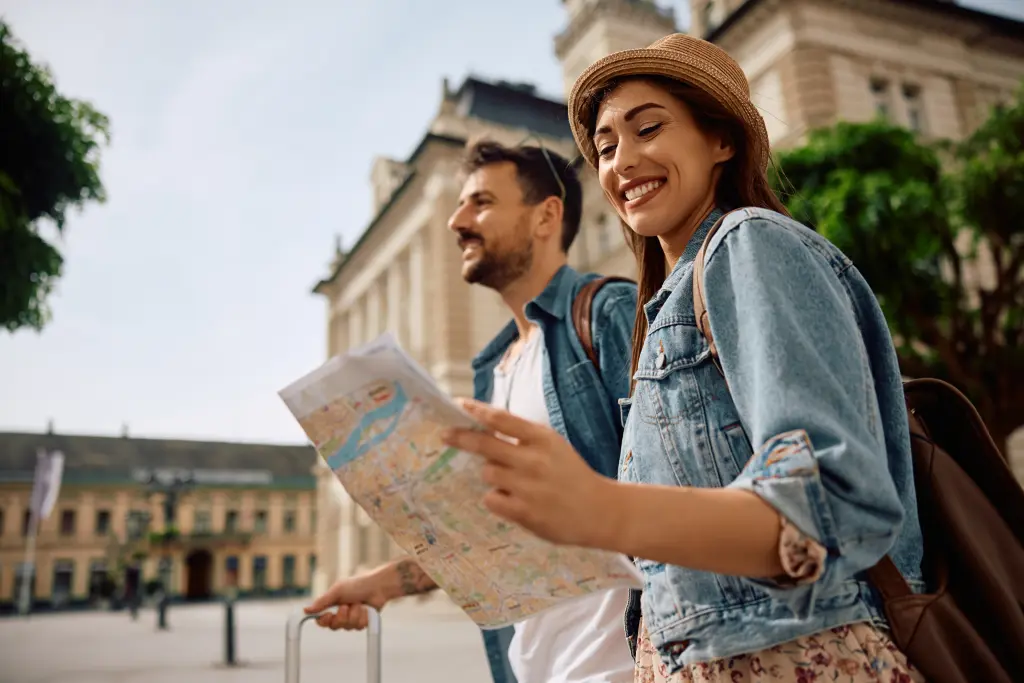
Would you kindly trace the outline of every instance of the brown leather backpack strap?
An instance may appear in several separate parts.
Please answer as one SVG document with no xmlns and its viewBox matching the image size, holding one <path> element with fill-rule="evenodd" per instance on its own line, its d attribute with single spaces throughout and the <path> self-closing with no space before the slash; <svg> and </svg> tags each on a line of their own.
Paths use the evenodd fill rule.
<svg viewBox="0 0 1024 683">
<path fill-rule="evenodd" d="M 902 574 L 887 554 L 874 566 L 867 571 L 869 580 L 879 592 L 886 603 L 894 599 L 913 594 L 912 590 Z"/>
<path fill-rule="evenodd" d="M 634 283 L 628 278 L 613 276 L 604 276 L 591 280 L 583 285 L 574 300 L 572 308 L 572 317 L 578 338 L 588 358 L 600 374 L 599 360 L 593 345 L 593 341 L 591 325 L 593 300 L 600 289 L 609 282 L 623 282 Z"/>
<path fill-rule="evenodd" d="M 728 213 L 718 219 L 706 235 L 694 261 L 693 272 L 693 299 L 696 322 L 698 328 L 709 344 L 709 349 L 716 366 L 721 370 L 718 358 L 718 352 L 710 326 L 704 290 L 705 253 L 712 238 L 721 226 Z"/>
</svg>

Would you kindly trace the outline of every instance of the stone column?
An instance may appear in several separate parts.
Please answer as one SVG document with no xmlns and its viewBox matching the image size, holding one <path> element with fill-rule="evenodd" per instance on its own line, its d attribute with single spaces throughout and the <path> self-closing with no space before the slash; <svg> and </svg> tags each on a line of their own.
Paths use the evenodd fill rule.
<svg viewBox="0 0 1024 683">
<path fill-rule="evenodd" d="M 425 304 L 426 274 L 425 254 L 426 246 L 425 236 L 422 230 L 415 234 L 409 248 L 409 268 L 407 282 L 407 294 L 406 315 L 408 315 L 409 341 L 409 350 L 416 359 L 422 363 L 427 363 L 425 345 L 426 335 L 424 309 Z"/>
<path fill-rule="evenodd" d="M 403 333 L 404 332 L 402 323 L 403 317 L 407 314 L 405 310 L 406 306 L 403 300 L 403 260 L 399 258 L 390 264 L 386 272 L 386 308 L 387 314 L 386 329 L 393 334 L 400 344 L 405 346 L 408 342 Z"/>
<path fill-rule="evenodd" d="M 348 342 L 350 347 L 359 345 L 364 342 L 364 322 L 362 306 L 363 299 L 357 299 L 351 303 L 347 314 L 348 322 Z"/>
<path fill-rule="evenodd" d="M 330 357 L 337 355 L 348 349 L 349 345 L 349 316 L 348 312 L 335 307 L 330 318 L 330 328 L 328 338 L 327 356 Z"/>
<path fill-rule="evenodd" d="M 355 573 L 361 565 L 366 564 L 367 558 L 363 556 L 360 545 L 361 509 L 349 498 L 345 498 L 342 516 L 344 533 L 343 537 L 344 541 L 340 549 L 341 561 L 341 575 L 349 576 Z"/>
<path fill-rule="evenodd" d="M 382 332 L 384 321 L 383 310 L 383 293 L 380 285 L 381 277 L 374 280 L 365 296 L 367 309 L 366 318 L 366 335 L 365 342 L 369 342 Z"/>
<path fill-rule="evenodd" d="M 317 485 L 316 489 L 318 517 L 315 538 L 315 551 L 318 558 L 317 567 L 313 580 L 313 593 L 319 594 L 326 590 L 338 577 L 338 549 L 341 532 L 341 512 L 339 502 L 331 489 L 334 475 L 318 455 L 314 469 Z"/>
</svg>

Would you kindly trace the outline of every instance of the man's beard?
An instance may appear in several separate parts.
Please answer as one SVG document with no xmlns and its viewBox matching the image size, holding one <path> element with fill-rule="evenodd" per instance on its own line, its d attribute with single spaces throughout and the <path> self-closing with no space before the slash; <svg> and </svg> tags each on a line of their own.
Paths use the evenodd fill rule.
<svg viewBox="0 0 1024 683">
<path fill-rule="evenodd" d="M 533 245 L 530 235 L 529 216 L 525 214 L 520 216 L 511 232 L 493 239 L 494 245 L 490 246 L 479 234 L 465 232 L 460 239 L 474 238 L 479 241 L 479 259 L 463 271 L 464 280 L 470 284 L 478 284 L 500 292 L 529 272 L 533 261 Z"/>
<path fill-rule="evenodd" d="M 468 267 L 463 274 L 465 281 L 471 284 L 479 284 L 500 292 L 527 273 L 532 265 L 533 257 L 532 242 L 526 240 L 523 244 L 499 254 L 488 251 L 485 245 L 481 244 L 481 255 L 477 261 Z"/>
</svg>

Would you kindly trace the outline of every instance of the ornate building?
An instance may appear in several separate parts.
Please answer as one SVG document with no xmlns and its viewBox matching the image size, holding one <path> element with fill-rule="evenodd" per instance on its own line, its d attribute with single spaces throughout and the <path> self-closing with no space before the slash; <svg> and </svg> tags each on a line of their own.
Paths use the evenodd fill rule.
<svg viewBox="0 0 1024 683">
<path fill-rule="evenodd" d="M 308 590 L 316 562 L 314 537 L 317 524 L 315 481 L 308 464 L 316 456 L 313 447 L 52 434 L 0 433 L 0 613 L 13 609 L 24 570 L 30 499 L 37 450 L 60 451 L 65 457 L 63 480 L 55 508 L 38 530 L 32 591 L 36 607 L 51 607 L 108 601 L 119 593 L 128 571 L 138 571 L 142 585 L 157 581 L 164 561 L 171 598 L 205 599 L 220 595 L 230 586 L 242 594 L 291 594 Z M 172 521 L 166 520 L 167 485 L 178 479 Z"/>
<path fill-rule="evenodd" d="M 691 32 L 718 43 L 737 59 L 751 83 L 752 97 L 764 116 L 774 147 L 797 144 L 808 130 L 840 120 L 864 121 L 881 114 L 928 137 L 958 139 L 978 125 L 993 105 L 1009 97 L 1024 77 L 1024 24 L 937 0 L 691 0 Z M 328 346 L 331 356 L 389 330 L 452 395 L 471 394 L 470 359 L 507 319 L 495 295 L 480 287 L 469 287 L 460 279 L 459 256 L 445 227 L 459 192 L 456 170 L 465 141 L 483 134 L 506 143 L 519 143 L 532 134 L 571 159 L 577 155 L 567 124 L 564 103 L 538 97 L 529 85 L 468 79 L 453 91 L 445 80 L 439 110 L 418 147 L 405 162 L 379 158 L 370 173 L 377 215 L 348 253 L 338 251 L 328 277 L 315 288 L 328 302 Z M 676 30 L 675 16 L 648 0 L 564 0 L 568 26 L 554 39 L 566 89 L 587 65 L 612 51 L 640 47 Z M 396 553 L 387 538 L 345 494 L 328 469 L 318 465 L 318 505 L 323 519 L 317 537 L 319 564 L 313 590 L 321 590 L 334 579 L 380 563 Z M 607 274 L 634 275 L 632 257 L 622 242 L 619 225 L 604 201 L 593 173 L 585 169 L 583 227 L 569 258 L 574 266 Z M 1024 443 L 1015 458 L 1024 476 Z"/>
</svg>

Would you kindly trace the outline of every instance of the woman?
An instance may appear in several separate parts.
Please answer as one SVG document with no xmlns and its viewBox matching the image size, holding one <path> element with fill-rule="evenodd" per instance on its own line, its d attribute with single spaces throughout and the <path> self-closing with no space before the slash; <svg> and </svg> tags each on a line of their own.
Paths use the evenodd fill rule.
<svg viewBox="0 0 1024 683">
<path fill-rule="evenodd" d="M 452 445 L 486 457 L 487 507 L 553 542 L 610 549 L 636 558 L 645 580 L 639 615 L 632 605 L 626 628 L 636 639 L 637 681 L 844 680 L 921 681 L 886 633 L 881 604 L 863 573 L 888 553 L 913 587 L 921 587 L 921 546 L 901 380 L 891 339 L 872 291 L 849 260 L 826 240 L 791 219 L 768 185 L 769 146 L 763 120 L 749 99 L 749 85 L 737 64 L 715 45 L 679 34 L 642 49 L 613 54 L 581 74 L 568 100 L 575 142 L 597 171 L 602 190 L 624 223 L 638 264 L 640 301 L 633 343 L 634 393 L 623 405 L 625 428 L 618 482 L 599 477 L 555 432 L 471 401 L 464 406 L 494 433 L 458 431 L 446 435 Z M 695 322 L 692 286 L 694 261 L 709 230 L 726 215 L 705 251 L 703 285 L 719 365 Z"/>
</svg>

